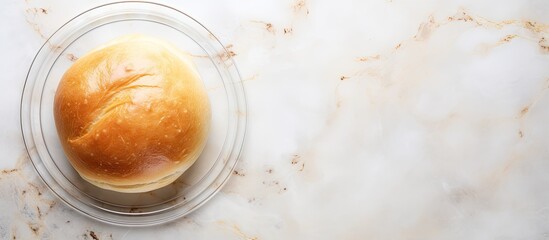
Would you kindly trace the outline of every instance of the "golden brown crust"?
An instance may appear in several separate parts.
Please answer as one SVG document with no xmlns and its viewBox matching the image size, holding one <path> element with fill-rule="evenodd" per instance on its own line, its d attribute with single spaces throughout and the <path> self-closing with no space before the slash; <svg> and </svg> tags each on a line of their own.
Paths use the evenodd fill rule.
<svg viewBox="0 0 549 240">
<path fill-rule="evenodd" d="M 210 110 L 208 98 L 203 85 L 191 62 L 184 53 L 161 41 L 152 38 L 136 35 L 132 35 L 118 39 L 87 54 L 76 61 L 63 76 L 57 90 L 54 105 L 54 114 L 60 139 L 69 160 L 82 177 L 94 184 L 104 188 L 126 192 L 148 191 L 150 187 L 166 180 L 169 175 L 173 178 L 162 187 L 174 180 L 194 162 L 204 146 L 209 126 Z"/>
</svg>

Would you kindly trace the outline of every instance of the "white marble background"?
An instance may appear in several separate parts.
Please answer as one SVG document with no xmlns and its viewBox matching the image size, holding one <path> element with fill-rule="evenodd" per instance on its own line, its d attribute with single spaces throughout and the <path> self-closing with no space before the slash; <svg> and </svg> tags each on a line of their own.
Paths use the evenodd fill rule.
<svg viewBox="0 0 549 240">
<path fill-rule="evenodd" d="M 19 101 L 26 73 L 34 55 L 47 36 L 75 14 L 106 1 L 5 0 L 0 9 L 0 73 L 0 154 L 0 235 L 1 239 L 295 239 L 549 239 L 549 0 L 492 0 L 410 1 L 400 0 L 330 1 L 326 0 L 216 1 L 172 1 L 167 3 L 191 15 L 213 31 L 234 53 L 247 91 L 249 124 L 244 153 L 235 173 L 223 190 L 199 210 L 175 222 L 151 228 L 124 228 L 103 224 L 80 215 L 54 198 L 37 177 L 25 155 L 19 128 Z"/>
</svg>

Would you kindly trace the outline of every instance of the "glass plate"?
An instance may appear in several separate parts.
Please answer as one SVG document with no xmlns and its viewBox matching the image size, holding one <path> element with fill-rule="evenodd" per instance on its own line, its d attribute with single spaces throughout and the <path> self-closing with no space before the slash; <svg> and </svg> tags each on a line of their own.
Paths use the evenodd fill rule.
<svg viewBox="0 0 549 240">
<path fill-rule="evenodd" d="M 164 223 L 181 217 L 200 207 L 220 189 L 230 176 L 238 160 L 245 134 L 246 110 L 244 90 L 236 67 L 231 56 L 213 34 L 193 18 L 176 9 L 156 3 L 130 1 L 101 5 L 80 14 L 63 25 L 50 37 L 37 53 L 28 72 L 21 100 L 21 129 L 27 151 L 36 170 L 47 186 L 64 202 L 79 212 L 98 220 L 112 224 L 128 226 L 146 226 Z M 212 123 L 206 147 L 195 164 L 173 183 L 163 188 L 148 193 L 120 193 L 98 188 L 83 180 L 71 166 L 65 156 L 56 132 L 53 115 L 53 102 L 56 89 L 62 76 L 75 59 L 102 44 L 119 36 L 133 33 L 139 33 L 164 39 L 191 54 L 208 92 L 212 111 Z"/>
</svg>

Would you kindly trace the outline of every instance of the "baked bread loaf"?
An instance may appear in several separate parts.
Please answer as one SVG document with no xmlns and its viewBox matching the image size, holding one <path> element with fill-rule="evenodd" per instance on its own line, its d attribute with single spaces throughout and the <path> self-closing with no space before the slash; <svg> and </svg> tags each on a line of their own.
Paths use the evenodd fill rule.
<svg viewBox="0 0 549 240">
<path fill-rule="evenodd" d="M 130 193 L 150 191 L 164 186 L 174 181 L 195 162 L 204 147 L 209 129 L 211 113 L 208 97 L 203 84 L 188 54 L 158 39 L 139 35 L 129 35 L 114 40 L 90 52 L 76 61 L 64 74 L 57 89 L 54 105 L 54 114 L 57 130 L 67 158 L 82 178 L 101 188 L 122 192 Z"/>
</svg>

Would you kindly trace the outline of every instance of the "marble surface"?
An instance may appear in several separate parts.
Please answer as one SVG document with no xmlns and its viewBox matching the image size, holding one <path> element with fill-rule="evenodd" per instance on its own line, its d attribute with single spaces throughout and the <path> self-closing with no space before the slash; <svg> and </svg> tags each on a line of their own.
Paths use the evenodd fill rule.
<svg viewBox="0 0 549 240">
<path fill-rule="evenodd" d="M 297 0 L 269 1 L 163 1 L 189 14 L 209 28 L 233 51 L 247 91 L 249 124 L 245 147 L 237 172 L 219 194 L 197 211 L 175 222 L 149 228 L 125 228 L 103 224 L 81 215 L 57 200 L 39 179 L 26 156 L 19 128 L 19 101 L 26 74 L 34 55 L 44 41 L 55 29 L 78 13 L 106 1 L 6 0 L 0 10 L 1 57 L 0 108 L 0 151 L 2 155 L 0 179 L 0 239 L 224 239 L 547 239 L 549 235 L 549 16 L 549 0 L 459 0 L 437 1 L 370 0 L 360 1 Z"/>
</svg>

